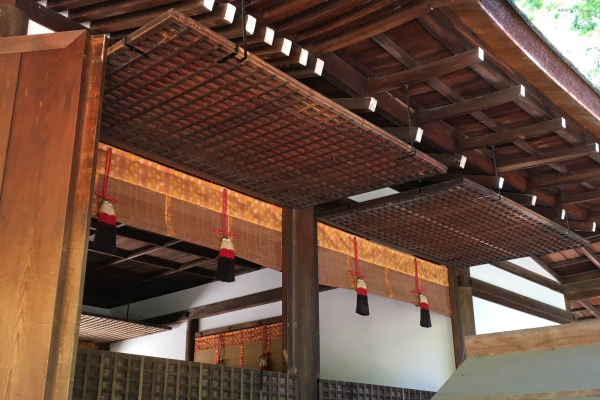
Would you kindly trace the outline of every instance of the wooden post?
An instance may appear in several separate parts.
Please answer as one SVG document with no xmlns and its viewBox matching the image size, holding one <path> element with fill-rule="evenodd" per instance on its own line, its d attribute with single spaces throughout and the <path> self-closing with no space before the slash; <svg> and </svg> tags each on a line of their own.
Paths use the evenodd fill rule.
<svg viewBox="0 0 600 400">
<path fill-rule="evenodd" d="M 70 399 L 74 371 L 86 254 L 89 232 L 91 198 L 101 103 L 105 53 L 105 37 L 91 38 L 84 30 L 47 35 L 23 36 L 0 38 L 0 102 L 0 244 L 2 249 L 0 293 L 0 398 L 5 399 Z"/>
<path fill-rule="evenodd" d="M 13 36 L 26 35 L 27 33 L 29 18 L 20 9 L 8 4 L 2 3 L 0 6 L 0 37 L 8 37 Z"/>
<path fill-rule="evenodd" d="M 187 322 L 186 343 L 186 350 L 185 361 L 195 361 L 195 342 L 196 334 L 199 329 L 199 319 L 192 319 Z"/>
<path fill-rule="evenodd" d="M 298 380 L 296 400 L 313 400 L 317 398 L 320 361 L 319 336 L 319 320 L 317 248 L 317 241 L 316 222 L 313 208 L 297 209 L 283 208 L 283 215 L 282 243 L 283 263 L 283 346 L 284 366 L 288 366 L 286 371 L 297 375 Z"/>
<path fill-rule="evenodd" d="M 475 327 L 472 292 L 470 281 L 470 272 L 468 268 L 459 269 L 455 268 L 448 268 L 448 273 L 450 300 L 452 316 L 452 326 L 454 343 L 455 363 L 457 368 L 464 360 L 466 355 L 464 340 L 465 336 L 475 335 Z"/>
</svg>

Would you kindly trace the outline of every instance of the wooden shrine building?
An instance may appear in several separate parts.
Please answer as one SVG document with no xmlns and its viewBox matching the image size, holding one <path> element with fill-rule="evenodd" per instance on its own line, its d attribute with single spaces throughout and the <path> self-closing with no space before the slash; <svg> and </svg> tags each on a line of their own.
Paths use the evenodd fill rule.
<svg viewBox="0 0 600 400">
<path fill-rule="evenodd" d="M 532 27 L 509 0 L 0 0 L 0 337 L 0 399 L 432 399 L 531 399 L 600 398 L 600 338 L 600 239 L 595 228 L 600 219 L 600 93 Z M 533 330 L 476 335 L 473 297 L 561 324 Z M 470 275 L 471 268 L 483 264 L 502 272 L 509 287 L 515 278 L 558 295 L 565 305 L 556 306 Z M 94 243 L 104 221 L 98 214 L 103 197 L 115 202 L 116 251 L 103 251 Z M 231 234 L 235 249 L 235 283 L 214 281 L 222 234 Z M 417 289 L 426 290 L 433 328 L 418 328 Z M 368 288 L 371 316 L 354 315 L 360 275 Z M 514 261 L 528 257 L 547 275 L 538 274 Z M 53 32 L 28 36 L 28 25 L 34 21 Z"/>
</svg>

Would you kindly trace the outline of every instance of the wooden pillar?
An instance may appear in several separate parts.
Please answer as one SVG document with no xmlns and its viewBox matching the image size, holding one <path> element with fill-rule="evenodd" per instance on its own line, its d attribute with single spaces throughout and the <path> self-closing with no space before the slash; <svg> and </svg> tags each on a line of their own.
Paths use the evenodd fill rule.
<svg viewBox="0 0 600 400">
<path fill-rule="evenodd" d="M 313 400 L 318 398 L 318 382 L 320 363 L 319 332 L 319 301 L 317 251 L 317 239 L 316 222 L 313 208 L 295 209 L 283 208 L 283 215 L 282 243 L 283 249 L 283 349 L 284 363 L 287 367 L 287 372 L 296 374 L 298 379 L 296 400 Z"/>
<path fill-rule="evenodd" d="M 9 4 L 11 2 L 4 2 L 0 1 L 0 37 L 4 37 L 26 35 L 27 33 L 29 19 L 21 10 Z"/>
<path fill-rule="evenodd" d="M 105 37 L 91 38 L 84 30 L 49 35 L 21 36 L 0 38 L 0 120 L 0 247 L 2 251 L 0 274 L 0 399 L 70 399 L 74 371 L 86 254 L 89 232 L 91 197 L 96 153 L 105 51 Z"/>
<path fill-rule="evenodd" d="M 459 269 L 453 268 L 448 268 L 449 288 L 452 317 L 452 324 L 455 355 L 455 363 L 457 368 L 463 362 L 466 356 L 464 340 L 465 336 L 471 335 L 475 335 L 475 327 L 472 291 L 470 281 L 470 272 L 468 268 Z"/>
<path fill-rule="evenodd" d="M 195 361 L 195 344 L 196 334 L 199 330 L 199 319 L 192 319 L 187 321 L 186 342 L 186 350 L 185 361 Z"/>
</svg>

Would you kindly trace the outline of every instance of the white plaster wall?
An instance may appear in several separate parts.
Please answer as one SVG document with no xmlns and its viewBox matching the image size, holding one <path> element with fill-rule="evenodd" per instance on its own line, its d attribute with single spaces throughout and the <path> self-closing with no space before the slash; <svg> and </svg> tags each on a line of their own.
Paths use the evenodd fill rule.
<svg viewBox="0 0 600 400">
<path fill-rule="evenodd" d="M 558 323 L 528 314 L 500 305 L 475 297 L 474 296 L 473 301 L 475 320 L 476 334 L 483 334 L 534 328 L 558 325 Z"/>
<path fill-rule="evenodd" d="M 437 391 L 455 370 L 451 322 L 450 318 L 431 312 L 432 328 L 426 329 L 419 326 L 420 314 L 419 308 L 413 305 L 370 294 L 368 296 L 370 315 L 365 317 L 355 314 L 356 294 L 353 290 L 336 289 L 320 293 L 320 323 L 321 377 L 326 379 L 352 381 L 433 391 Z"/>
<path fill-rule="evenodd" d="M 185 360 L 185 354 L 187 323 L 171 325 L 172 330 L 151 335 L 144 336 L 137 338 L 115 342 L 110 345 L 110 351 L 147 356 L 166 358 L 178 360 Z"/>
</svg>

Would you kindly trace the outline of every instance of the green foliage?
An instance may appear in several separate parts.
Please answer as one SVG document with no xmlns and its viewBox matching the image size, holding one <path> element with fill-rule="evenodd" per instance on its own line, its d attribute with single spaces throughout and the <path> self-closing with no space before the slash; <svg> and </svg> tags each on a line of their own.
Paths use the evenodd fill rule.
<svg viewBox="0 0 600 400">
<path fill-rule="evenodd" d="M 570 13 L 573 17 L 572 29 L 577 31 L 582 35 L 586 35 L 592 33 L 599 27 L 600 21 L 600 0 L 569 0 L 565 6 L 565 2 L 553 0 L 516 0 L 517 5 L 527 13 L 536 10 L 546 9 L 548 11 L 554 13 L 556 19 L 563 13 Z"/>
</svg>

